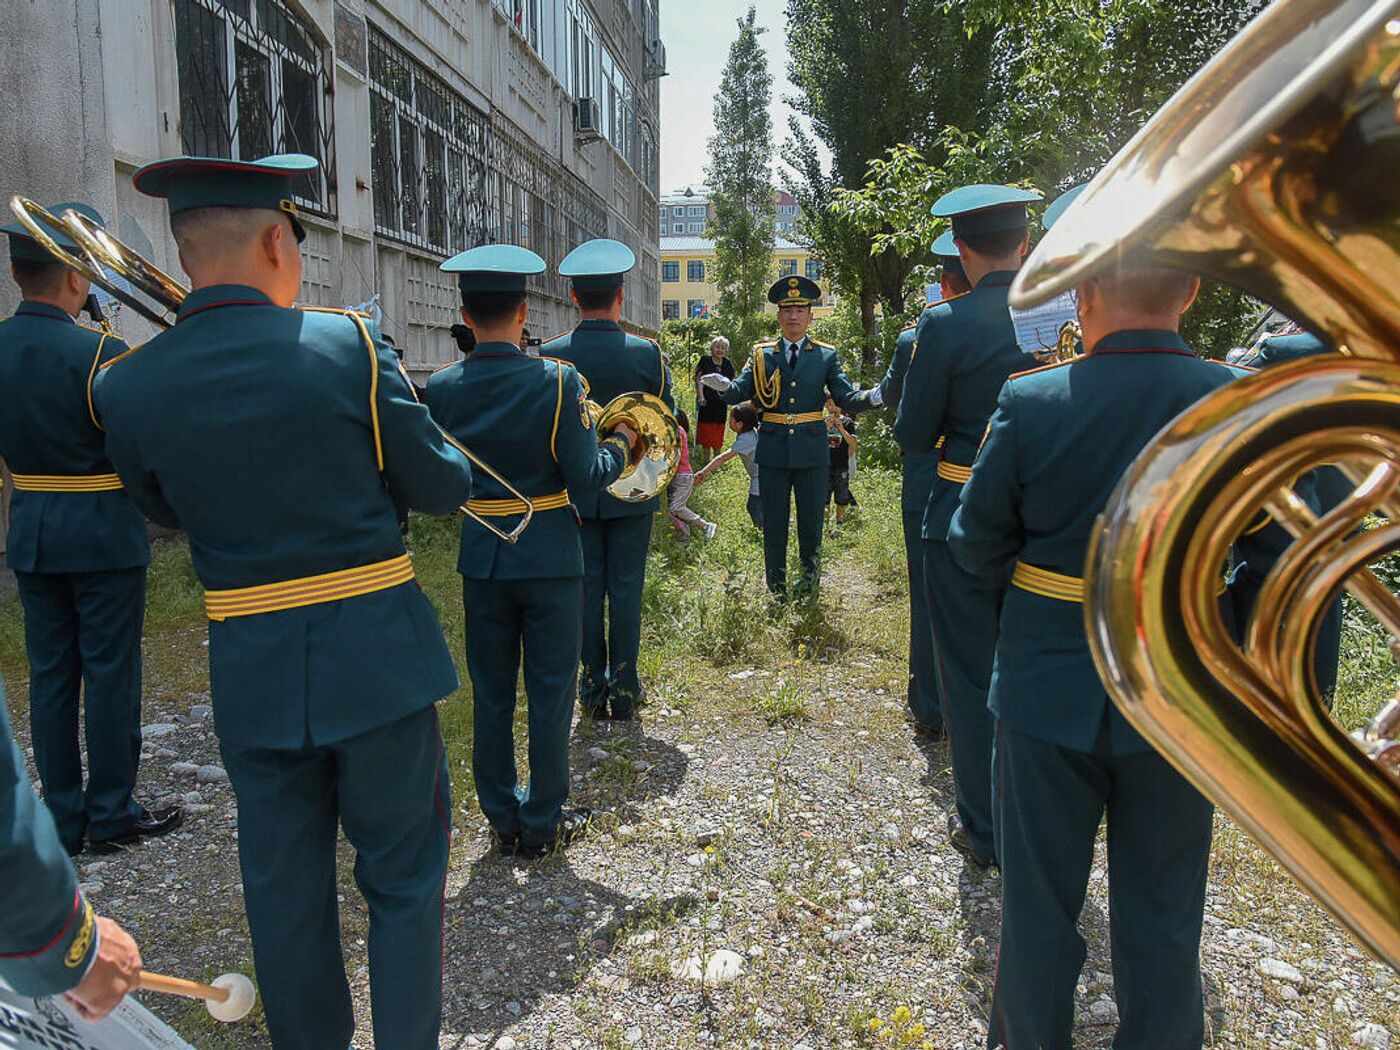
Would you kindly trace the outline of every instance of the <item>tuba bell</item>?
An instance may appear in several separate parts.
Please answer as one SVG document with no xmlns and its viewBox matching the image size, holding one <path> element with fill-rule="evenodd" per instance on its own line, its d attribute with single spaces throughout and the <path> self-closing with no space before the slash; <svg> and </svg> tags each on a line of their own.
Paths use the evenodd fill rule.
<svg viewBox="0 0 1400 1050">
<path fill-rule="evenodd" d="M 631 458 L 617 478 L 604 489 L 609 495 L 626 502 L 643 502 L 661 494 L 673 479 L 680 464 L 680 428 L 676 417 L 658 396 L 640 391 L 621 394 L 604 405 L 588 398 L 590 388 L 587 379 L 580 374 L 579 378 L 586 398 L 584 405 L 598 434 L 605 434 L 620 424 L 625 424 L 638 435 L 639 440 Z"/>
<path fill-rule="evenodd" d="M 1325 611 L 1345 587 L 1386 628 L 1400 657 L 1400 601 L 1368 566 L 1400 547 L 1400 178 L 1400 0 L 1277 0 L 1194 77 L 1098 175 L 1039 245 L 1012 288 L 1012 302 L 1023 308 L 1072 288 L 1123 258 L 1208 274 L 1247 290 L 1325 335 L 1346 352 L 1293 362 L 1223 387 L 1171 423 L 1138 458 L 1100 517 L 1086 569 L 1086 629 L 1107 690 L 1129 721 L 1206 795 L 1223 807 L 1372 952 L 1400 968 L 1400 706 L 1393 699 L 1367 729 L 1350 736 L 1331 719 L 1313 677 L 1312 653 Z M 1219 566 L 1262 511 L 1294 537 L 1266 580 L 1241 644 L 1226 630 L 1215 593 Z M 1293 491 L 1296 478 L 1328 463 L 1341 469 L 1355 491 L 1320 519 Z"/>
</svg>

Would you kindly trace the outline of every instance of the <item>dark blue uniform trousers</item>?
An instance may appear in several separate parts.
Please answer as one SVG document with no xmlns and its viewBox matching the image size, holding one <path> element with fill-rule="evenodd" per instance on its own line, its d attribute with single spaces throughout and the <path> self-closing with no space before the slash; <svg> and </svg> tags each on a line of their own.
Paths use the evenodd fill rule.
<svg viewBox="0 0 1400 1050">
<path fill-rule="evenodd" d="M 130 829 L 140 810 L 131 797 L 138 770 L 141 739 L 141 641 L 144 616 L 146 571 L 144 567 L 111 571 L 70 574 L 16 572 L 17 587 L 24 613 L 26 646 L 30 668 L 29 705 L 35 762 L 47 803 L 65 846 L 73 850 L 81 843 L 85 829 L 96 838 L 111 838 Z M 79 692 L 84 696 L 88 781 L 84 792 L 82 758 L 79 743 Z"/>
<path fill-rule="evenodd" d="M 934 660 L 932 635 L 923 561 L 922 520 L 924 511 L 920 510 L 904 510 L 902 517 L 910 600 L 909 671 L 907 698 L 909 710 L 918 723 L 933 730 L 942 730 L 944 722 Z"/>
<path fill-rule="evenodd" d="M 604 714 L 610 704 L 614 716 L 630 716 L 643 695 L 637 664 L 640 650 L 643 593 L 653 514 L 639 514 L 607 519 L 583 519 L 581 526 L 584 566 L 580 700 L 587 712 L 596 715 Z"/>
<path fill-rule="evenodd" d="M 467 663 L 473 690 L 473 771 L 479 803 L 490 825 L 502 837 L 519 837 L 527 846 L 545 844 L 555 837 L 562 807 L 569 793 L 569 735 L 577 679 L 583 586 L 579 577 L 518 580 L 464 580 Z M 529 787 L 520 788 L 514 746 L 514 720 L 522 652 L 528 709 Z"/>
<path fill-rule="evenodd" d="M 356 851 L 355 878 L 369 908 L 369 964 L 375 1045 L 410 1050 L 437 1050 L 441 1020 L 443 897 L 450 844 L 450 783 L 435 707 L 431 707 L 339 743 L 290 751 L 221 745 L 239 807 L 239 849 L 246 906 L 262 1000 L 273 1045 L 280 1050 L 345 1050 L 353 1035 L 354 1019 L 341 948 L 337 899 L 336 850 L 338 822 Z"/>
<path fill-rule="evenodd" d="M 992 764 L 993 717 L 987 706 L 999 624 L 1001 594 L 958 567 L 946 542 L 926 539 L 923 544 L 925 588 L 930 617 L 935 665 L 951 755 L 957 813 L 976 852 L 986 859 L 996 858 Z"/>
<path fill-rule="evenodd" d="M 997 741 L 1002 855 L 1002 934 L 987 1045 L 1015 1050 L 1071 1050 L 1075 986 L 1087 952 L 1076 925 L 1084 903 L 1099 823 L 1106 810 L 1111 952 L 1120 1025 L 1113 1042 L 1115 1050 L 1200 1050 L 1205 1035 L 1199 953 L 1212 825 L 1212 806 L 1155 751 L 1115 757 L 1108 749 L 1108 717 L 1092 752 L 1074 750 L 1003 728 Z"/>
<path fill-rule="evenodd" d="M 829 464 L 809 468 L 788 468 L 759 465 L 760 499 L 762 508 L 765 568 L 768 589 L 777 595 L 786 592 L 789 525 L 792 503 L 796 506 L 798 550 L 804 587 L 816 588 L 820 580 L 820 551 L 828 482 Z"/>
</svg>

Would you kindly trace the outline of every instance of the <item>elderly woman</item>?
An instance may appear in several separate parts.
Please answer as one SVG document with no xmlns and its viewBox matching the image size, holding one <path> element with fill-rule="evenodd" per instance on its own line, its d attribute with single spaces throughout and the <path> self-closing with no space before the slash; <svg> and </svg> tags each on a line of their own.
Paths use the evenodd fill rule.
<svg viewBox="0 0 1400 1050">
<path fill-rule="evenodd" d="M 728 406 L 719 395 L 701 384 L 702 377 L 711 374 L 719 374 L 733 381 L 736 374 L 733 364 L 728 358 L 729 340 L 721 336 L 712 341 L 709 356 L 702 357 L 695 370 L 697 417 L 696 443 L 692 453 L 696 465 L 703 465 L 721 451 L 724 441 L 728 410 Z"/>
</svg>

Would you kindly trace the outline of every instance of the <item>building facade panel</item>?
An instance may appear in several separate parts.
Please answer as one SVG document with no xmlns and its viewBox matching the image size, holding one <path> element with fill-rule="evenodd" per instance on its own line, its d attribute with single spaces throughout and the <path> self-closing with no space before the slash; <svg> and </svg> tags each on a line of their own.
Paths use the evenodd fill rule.
<svg viewBox="0 0 1400 1050">
<path fill-rule="evenodd" d="M 315 154 L 324 167 L 296 187 L 308 223 L 303 300 L 314 305 L 351 306 L 374 302 L 414 372 L 452 360 L 456 350 L 445 330 L 455 319 L 455 288 L 435 267 L 446 255 L 484 243 L 515 241 L 538 251 L 553 268 L 569 250 L 593 236 L 613 236 L 630 244 L 640 261 L 627 286 L 626 324 L 653 333 L 660 321 L 656 144 L 660 141 L 656 78 L 665 71 L 654 0 L 51 0 L 19 6 L 1 46 L 0 90 L 27 101 L 25 117 L 0 131 L 0 192 L 50 200 L 81 198 L 98 205 L 117 234 L 175 275 L 181 273 L 162 207 L 131 190 L 130 173 L 144 162 L 182 152 L 242 158 L 293 150 Z M 531 326 L 537 333 L 563 330 L 576 317 L 565 284 L 550 272 L 531 285 Z M 128 310 L 120 322 L 136 340 L 150 334 Z"/>
</svg>

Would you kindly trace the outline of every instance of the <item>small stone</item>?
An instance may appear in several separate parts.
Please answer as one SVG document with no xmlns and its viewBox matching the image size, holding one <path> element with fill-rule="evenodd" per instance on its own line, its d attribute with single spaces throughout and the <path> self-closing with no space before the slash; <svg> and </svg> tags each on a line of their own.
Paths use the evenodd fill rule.
<svg viewBox="0 0 1400 1050">
<path fill-rule="evenodd" d="M 697 854 L 692 854 L 687 857 L 687 864 L 694 868 L 702 867 L 704 860 L 703 854 Z"/>
<path fill-rule="evenodd" d="M 142 727 L 142 735 L 143 739 L 153 739 L 167 736 L 176 732 L 179 727 L 173 723 L 152 723 Z"/>
<path fill-rule="evenodd" d="M 196 704 L 191 707 L 190 713 L 191 717 L 200 720 L 205 720 L 212 716 L 213 710 L 211 705 L 207 704 Z"/>
<path fill-rule="evenodd" d="M 1379 1024 L 1373 1023 L 1367 1023 L 1355 1030 L 1352 1035 L 1352 1043 L 1367 1050 L 1389 1050 L 1391 1043 L 1391 1034 L 1387 1028 Z"/>
<path fill-rule="evenodd" d="M 690 956 L 675 963 L 672 969 L 673 976 L 681 980 L 696 982 L 701 980 L 703 973 L 699 956 Z"/>
<path fill-rule="evenodd" d="M 852 900 L 847 903 L 847 908 L 852 914 L 859 915 L 866 915 L 872 913 L 876 910 L 876 906 L 872 903 L 861 900 Z"/>
<path fill-rule="evenodd" d="M 515 1039 L 510 1036 L 502 1036 L 494 1043 L 494 1050 L 516 1050 L 517 1044 Z"/>
<path fill-rule="evenodd" d="M 200 768 L 198 764 L 184 761 L 173 763 L 170 768 L 172 773 L 182 776 L 192 776 L 197 774 Z"/>
<path fill-rule="evenodd" d="M 182 808 L 187 815 L 198 815 L 210 812 L 213 808 L 211 805 L 202 803 L 188 803 Z"/>
<path fill-rule="evenodd" d="M 629 1045 L 633 1045 L 640 1042 L 643 1037 L 643 1030 L 639 1025 L 628 1026 L 624 1034 L 624 1041 Z"/>
<path fill-rule="evenodd" d="M 227 783 L 229 779 L 227 772 L 222 766 L 210 764 L 197 767 L 196 778 L 199 783 L 213 784 L 218 783 Z"/>
<path fill-rule="evenodd" d="M 203 796 L 197 791 L 192 791 L 182 795 L 182 801 L 187 804 L 198 804 L 203 802 Z"/>
<path fill-rule="evenodd" d="M 514 1001 L 508 1001 L 505 1006 L 506 1010 L 514 1016 L 520 1016 L 523 1011 L 522 1005 L 518 1002 Z"/>
<path fill-rule="evenodd" d="M 1111 999 L 1101 998 L 1093 1003 L 1090 1008 L 1091 1015 L 1101 1024 L 1116 1023 L 1118 1019 L 1118 1010 L 1115 1002 Z"/>
<path fill-rule="evenodd" d="M 1288 984 L 1301 985 L 1305 982 L 1305 978 L 1301 971 L 1285 961 L 1274 958 L 1264 958 L 1258 962 L 1256 968 L 1262 975 Z"/>
<path fill-rule="evenodd" d="M 605 750 L 598 747 L 589 749 L 588 755 L 595 760 L 600 761 L 607 759 L 609 757 L 609 753 Z"/>
<path fill-rule="evenodd" d="M 153 753 L 155 756 L 160 758 L 169 759 L 178 757 L 179 752 L 171 748 L 165 747 L 157 748 Z"/>
<path fill-rule="evenodd" d="M 105 888 L 105 884 L 100 880 L 95 879 L 78 884 L 80 889 L 84 895 L 93 895 L 101 893 Z"/>
<path fill-rule="evenodd" d="M 1295 1001 L 1300 998 L 1300 993 L 1293 985 L 1283 984 L 1278 990 L 1278 996 L 1282 1001 L 1287 1002 Z"/>
<path fill-rule="evenodd" d="M 713 845 L 719 838 L 721 834 L 721 830 L 714 828 L 706 828 L 697 832 L 695 838 L 696 845 L 702 848 Z"/>
<path fill-rule="evenodd" d="M 911 874 L 906 876 L 899 881 L 899 886 L 906 888 L 911 888 L 915 887 L 920 883 L 917 877 Z"/>
<path fill-rule="evenodd" d="M 707 984 L 724 985 L 731 983 L 739 976 L 743 969 L 743 961 L 738 953 L 728 949 L 721 949 L 712 954 L 705 967 L 705 980 Z"/>
<path fill-rule="evenodd" d="M 886 822 L 881 829 L 881 837 L 888 841 L 897 841 L 901 835 L 898 826 L 892 822 Z"/>
</svg>

